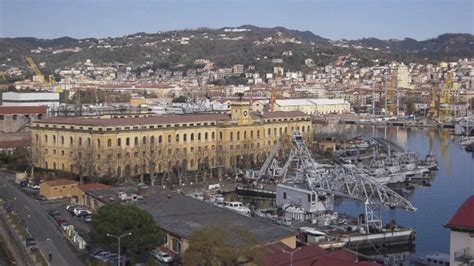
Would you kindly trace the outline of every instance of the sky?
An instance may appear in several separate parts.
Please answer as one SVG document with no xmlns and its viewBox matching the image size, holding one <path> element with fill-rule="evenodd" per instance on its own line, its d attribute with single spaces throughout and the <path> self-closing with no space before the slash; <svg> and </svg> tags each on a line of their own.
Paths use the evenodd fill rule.
<svg viewBox="0 0 474 266">
<path fill-rule="evenodd" d="M 0 37 L 22 37 L 53 38 L 68 36 L 76 38 L 97 37 L 116 37 L 139 32 L 152 32 L 203 27 L 216 28 L 237 26 L 248 24 L 265 27 L 283 26 L 291 29 L 306 30 L 330 39 L 357 39 L 365 37 L 374 37 L 384 39 L 411 37 L 418 40 L 422 40 L 435 37 L 443 33 L 474 33 L 474 0 L 290 0 L 0 0 Z"/>
</svg>

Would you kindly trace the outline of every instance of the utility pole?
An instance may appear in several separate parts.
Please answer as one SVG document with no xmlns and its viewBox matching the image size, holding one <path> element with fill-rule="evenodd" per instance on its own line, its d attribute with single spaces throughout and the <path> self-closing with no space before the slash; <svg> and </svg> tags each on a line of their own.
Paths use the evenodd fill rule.
<svg viewBox="0 0 474 266">
<path fill-rule="evenodd" d="M 293 257 L 294 253 L 295 253 L 300 250 L 301 250 L 301 247 L 300 247 L 296 249 L 291 252 L 289 252 L 285 250 L 282 251 L 285 253 L 290 254 L 290 266 L 293 266 Z"/>
</svg>

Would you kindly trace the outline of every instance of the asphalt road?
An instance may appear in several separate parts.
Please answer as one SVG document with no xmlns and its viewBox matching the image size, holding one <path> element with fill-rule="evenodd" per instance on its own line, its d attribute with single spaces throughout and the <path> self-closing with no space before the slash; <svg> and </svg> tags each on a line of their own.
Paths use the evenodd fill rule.
<svg viewBox="0 0 474 266">
<path fill-rule="evenodd" d="M 49 264 L 53 266 L 72 265 L 85 265 L 69 242 L 58 228 L 56 224 L 49 218 L 46 209 L 31 197 L 22 192 L 18 185 L 13 183 L 14 175 L 8 172 L 0 171 L 0 196 L 12 206 L 15 212 L 19 214 L 24 220 L 31 235 L 35 239 L 40 250 L 47 258 L 48 254 L 52 254 L 52 262 Z"/>
</svg>

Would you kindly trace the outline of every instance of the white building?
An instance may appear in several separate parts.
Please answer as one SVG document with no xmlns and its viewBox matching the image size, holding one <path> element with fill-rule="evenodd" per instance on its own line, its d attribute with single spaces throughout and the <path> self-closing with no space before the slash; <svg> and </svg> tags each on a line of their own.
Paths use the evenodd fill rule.
<svg viewBox="0 0 474 266">
<path fill-rule="evenodd" d="M 50 92 L 3 92 L 2 95 L 2 105 L 5 106 L 48 106 L 49 109 L 53 108 L 53 109 L 59 106 L 60 100 L 59 102 L 60 97 L 60 93 Z"/>
<path fill-rule="evenodd" d="M 314 98 L 302 98 L 300 99 L 277 99 L 275 103 L 275 111 L 301 111 L 305 113 L 310 115 L 333 114 L 340 114 L 349 113 L 351 109 L 350 103 L 342 99 L 330 99 L 324 98 L 320 99 Z M 261 111 L 267 110 L 269 102 L 268 100 L 261 100 L 259 101 L 255 101 L 252 105 L 252 110 L 256 112 Z"/>
<path fill-rule="evenodd" d="M 294 184 L 278 184 L 276 192 L 276 205 L 286 210 L 288 207 L 297 208 L 304 213 L 313 213 L 320 212 L 328 210 L 332 210 L 334 206 L 333 198 L 330 196 L 319 196 L 313 191 L 304 187 Z M 304 220 L 304 217 L 292 217 L 300 220 Z"/>
<path fill-rule="evenodd" d="M 470 265 L 474 265 L 474 194 L 463 203 L 463 204 L 445 226 L 450 229 L 450 266 Z"/>
</svg>

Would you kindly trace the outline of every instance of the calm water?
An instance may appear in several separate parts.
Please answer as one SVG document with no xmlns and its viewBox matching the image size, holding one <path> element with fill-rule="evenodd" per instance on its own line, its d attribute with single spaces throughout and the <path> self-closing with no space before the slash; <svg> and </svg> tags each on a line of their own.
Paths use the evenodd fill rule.
<svg viewBox="0 0 474 266">
<path fill-rule="evenodd" d="M 417 209 L 414 213 L 401 210 L 395 210 L 381 209 L 382 219 L 386 222 L 395 219 L 401 225 L 414 228 L 416 232 L 416 254 L 425 255 L 436 252 L 449 253 L 449 230 L 443 227 L 460 206 L 470 195 L 474 194 L 474 156 L 470 153 L 465 152 L 460 146 L 458 137 L 451 136 L 447 130 L 428 129 L 382 128 L 375 129 L 370 126 L 343 125 L 331 129 L 327 128 L 321 129 L 330 134 L 332 129 L 347 136 L 361 136 L 370 137 L 374 134 L 392 139 L 409 150 L 417 152 L 421 158 L 431 151 L 439 161 L 439 170 L 435 175 L 431 183 L 432 187 L 425 187 L 417 186 L 415 190 L 407 196 Z M 363 204 L 349 201 L 344 201 L 336 210 L 356 215 L 363 213 Z"/>
</svg>

